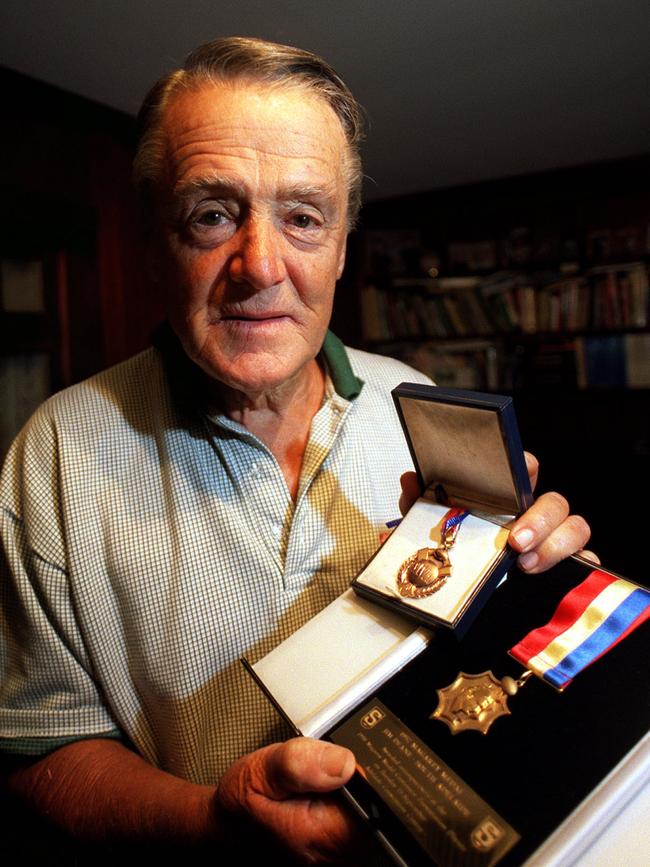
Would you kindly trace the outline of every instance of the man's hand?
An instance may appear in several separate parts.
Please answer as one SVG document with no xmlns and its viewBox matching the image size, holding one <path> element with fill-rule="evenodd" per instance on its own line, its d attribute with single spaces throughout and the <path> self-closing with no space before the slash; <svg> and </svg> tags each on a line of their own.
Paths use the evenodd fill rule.
<svg viewBox="0 0 650 867">
<path fill-rule="evenodd" d="M 520 553 L 518 564 L 522 570 L 531 573 L 538 573 L 550 568 L 565 557 L 578 552 L 583 556 L 598 562 L 598 558 L 592 553 L 583 550 L 591 534 L 589 526 L 582 517 L 570 514 L 567 500 L 558 493 L 550 492 L 540 496 L 530 508 L 520 516 L 511 529 L 509 543 L 514 550 Z M 416 473 L 408 472 L 401 476 L 402 492 L 399 505 L 403 514 L 407 511 L 420 494 Z M 526 452 L 525 456 L 532 489 L 536 486 L 539 464 L 534 456 Z"/>
<path fill-rule="evenodd" d="M 214 853 L 213 863 L 221 865 L 244 859 L 248 848 L 268 864 L 308 863 L 371 864 L 376 842 L 334 792 L 347 782 L 355 770 L 354 754 L 339 746 L 300 737 L 287 742 L 266 747 L 241 758 L 226 771 L 218 787 L 195 784 L 162 771 L 116 741 L 98 739 L 73 742 L 36 761 L 16 760 L 5 768 L 8 791 L 71 838 L 89 845 L 181 846 L 188 852 Z"/>
<path fill-rule="evenodd" d="M 239 847 L 246 835 L 259 845 L 255 837 L 260 828 L 273 840 L 303 863 L 322 863 L 334 859 L 344 864 L 344 856 L 351 853 L 355 839 L 359 837 L 359 823 L 342 803 L 328 794 L 344 785 L 354 773 L 355 759 L 350 750 L 331 744 L 306 738 L 295 738 L 284 743 L 268 746 L 243 757 L 232 765 L 221 779 L 216 798 L 220 827 L 231 829 Z"/>
<path fill-rule="evenodd" d="M 518 565 L 522 570 L 531 573 L 538 573 L 548 569 L 564 558 L 577 552 L 597 562 L 598 558 L 594 554 L 583 550 L 591 534 L 590 527 L 582 517 L 570 514 L 569 504 L 563 496 L 554 491 L 540 496 L 535 502 L 515 523 L 510 532 L 509 543 L 513 549 L 519 552 Z M 526 452 L 525 456 L 532 489 L 534 489 L 537 481 L 539 463 L 534 456 Z"/>
</svg>

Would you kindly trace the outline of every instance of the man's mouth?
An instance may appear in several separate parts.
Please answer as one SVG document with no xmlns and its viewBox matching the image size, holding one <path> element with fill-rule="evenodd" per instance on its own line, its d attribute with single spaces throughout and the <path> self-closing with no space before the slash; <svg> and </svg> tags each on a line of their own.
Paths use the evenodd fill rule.
<svg viewBox="0 0 650 867">
<path fill-rule="evenodd" d="M 263 312 L 240 312 L 224 315 L 222 314 L 220 318 L 222 321 L 245 322 L 258 322 L 275 321 L 288 318 L 288 314 L 280 311 L 267 311 Z"/>
<path fill-rule="evenodd" d="M 226 315 L 222 314 L 218 319 L 225 333 L 230 332 L 232 336 L 251 338 L 255 335 L 264 336 L 266 340 L 276 331 L 291 322 L 291 316 L 284 312 L 273 310 L 274 311 L 231 312 Z"/>
</svg>

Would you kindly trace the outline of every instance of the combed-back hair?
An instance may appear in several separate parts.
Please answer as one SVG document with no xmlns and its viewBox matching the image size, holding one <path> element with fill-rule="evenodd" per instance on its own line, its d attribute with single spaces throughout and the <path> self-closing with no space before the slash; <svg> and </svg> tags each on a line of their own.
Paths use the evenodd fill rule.
<svg viewBox="0 0 650 867">
<path fill-rule="evenodd" d="M 348 223 L 351 228 L 355 223 L 361 203 L 362 170 L 359 149 L 363 134 L 363 111 L 348 87 L 329 64 L 312 52 L 255 38 L 241 37 L 225 37 L 216 39 L 199 47 L 189 54 L 182 67 L 165 75 L 151 89 L 144 100 L 138 116 L 138 143 L 134 164 L 134 179 L 139 196 L 146 200 L 160 178 L 164 157 L 165 144 L 161 126 L 163 111 L 173 96 L 181 91 L 212 84 L 237 81 L 275 86 L 299 87 L 318 95 L 333 109 L 342 126 L 348 146 L 347 173 L 348 195 Z"/>
</svg>

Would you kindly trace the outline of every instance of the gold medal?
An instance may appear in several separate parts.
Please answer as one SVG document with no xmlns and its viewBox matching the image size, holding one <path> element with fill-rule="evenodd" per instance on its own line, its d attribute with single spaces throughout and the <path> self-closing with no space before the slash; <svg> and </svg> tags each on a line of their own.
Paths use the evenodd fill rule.
<svg viewBox="0 0 650 867">
<path fill-rule="evenodd" d="M 475 730 L 485 735 L 497 718 L 511 714 L 507 704 L 508 697 L 516 694 L 520 687 L 524 685 L 533 672 L 527 671 L 516 681 L 510 677 L 505 677 L 499 681 L 490 670 L 479 674 L 467 674 L 461 672 L 452 684 L 438 691 L 439 703 L 435 711 L 430 715 L 430 719 L 437 719 L 446 724 L 453 734 L 463 731 Z"/>
<path fill-rule="evenodd" d="M 491 671 L 475 674 L 460 673 L 452 684 L 437 691 L 439 700 L 437 708 L 429 717 L 445 723 L 453 734 L 472 729 L 486 734 L 495 720 L 510 713 L 507 702 L 508 697 L 514 696 L 533 674 L 559 692 L 563 691 L 582 670 L 605 654 L 642 623 L 650 619 L 650 590 L 600 569 L 594 569 L 579 586 L 572 588 L 560 602 L 549 623 L 530 632 L 508 652 L 527 669 L 518 680 L 506 676 L 499 680 Z"/>
<path fill-rule="evenodd" d="M 433 594 L 445 584 L 447 579 L 452 572 L 452 568 L 448 552 L 443 548 L 423 548 L 406 560 L 400 568 L 397 578 L 398 590 L 401 596 L 413 598 L 421 598 Z"/>
<path fill-rule="evenodd" d="M 409 598 L 424 598 L 438 591 L 446 582 L 453 570 L 449 552 L 455 543 L 461 523 L 468 514 L 465 510 L 454 508 L 449 511 L 445 517 L 441 533 L 441 541 L 439 546 L 421 548 L 401 565 L 397 575 L 397 587 L 400 595 Z"/>
</svg>

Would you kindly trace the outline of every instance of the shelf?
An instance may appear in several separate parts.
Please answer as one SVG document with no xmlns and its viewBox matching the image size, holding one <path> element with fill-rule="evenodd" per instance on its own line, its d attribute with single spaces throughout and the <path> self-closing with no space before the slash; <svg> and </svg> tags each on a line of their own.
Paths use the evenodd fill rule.
<svg viewBox="0 0 650 867">
<path fill-rule="evenodd" d="M 404 337 L 393 337 L 382 339 L 376 339 L 365 341 L 365 346 L 369 348 L 377 348 L 389 346 L 395 344 L 412 344 L 433 343 L 437 346 L 453 345 L 460 343 L 480 341 L 486 343 L 506 342 L 515 343 L 558 340 L 564 340 L 579 337 L 601 337 L 630 334 L 650 334 L 650 326 L 639 328 L 604 329 L 594 330 L 562 331 L 549 331 L 528 333 L 524 332 L 497 332 L 489 334 L 470 334 L 459 336 L 437 337 L 423 334 Z"/>
</svg>

